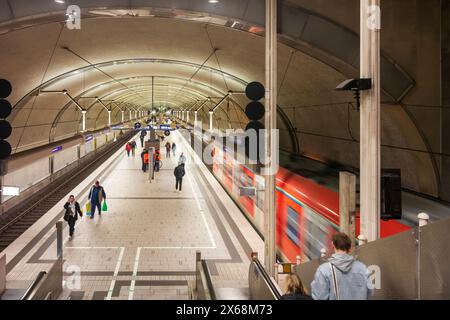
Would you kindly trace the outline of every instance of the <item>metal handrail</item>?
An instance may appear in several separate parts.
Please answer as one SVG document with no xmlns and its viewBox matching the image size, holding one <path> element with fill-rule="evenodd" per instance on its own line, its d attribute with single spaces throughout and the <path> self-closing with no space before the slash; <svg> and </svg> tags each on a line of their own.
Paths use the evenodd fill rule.
<svg viewBox="0 0 450 320">
<path fill-rule="evenodd" d="M 29 287 L 25 293 L 20 300 L 28 300 L 28 299 L 31 295 L 35 289 L 45 276 L 48 273 L 44 271 L 41 271 L 33 282 Z"/>
<path fill-rule="evenodd" d="M 208 265 L 206 261 L 207 260 L 201 260 L 202 269 L 203 269 L 206 280 L 206 284 L 211 298 L 211 300 L 216 300 L 216 298 L 215 291 L 213 286 L 211 277 Z"/>
<path fill-rule="evenodd" d="M 253 261 L 258 269 L 258 270 L 268 285 L 271 291 L 274 295 L 276 299 L 276 300 L 280 300 L 282 296 L 278 289 L 273 282 L 271 277 L 268 274 L 264 267 L 261 263 L 257 257 L 253 258 Z"/>
</svg>

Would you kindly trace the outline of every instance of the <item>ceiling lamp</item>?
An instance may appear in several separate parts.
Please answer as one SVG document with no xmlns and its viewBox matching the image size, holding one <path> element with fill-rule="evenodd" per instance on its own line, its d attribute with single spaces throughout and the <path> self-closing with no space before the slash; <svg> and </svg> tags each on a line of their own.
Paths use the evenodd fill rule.
<svg viewBox="0 0 450 320">
<path fill-rule="evenodd" d="M 220 1 L 218 0 L 208 0 L 209 3 L 214 4 L 218 3 Z"/>
<path fill-rule="evenodd" d="M 63 4 L 65 3 L 65 0 L 55 0 L 56 3 Z"/>
</svg>

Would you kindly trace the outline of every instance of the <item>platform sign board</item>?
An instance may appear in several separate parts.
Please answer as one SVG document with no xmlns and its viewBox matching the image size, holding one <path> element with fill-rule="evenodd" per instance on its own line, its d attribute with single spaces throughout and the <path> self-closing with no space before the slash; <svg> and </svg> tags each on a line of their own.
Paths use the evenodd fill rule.
<svg viewBox="0 0 450 320">
<path fill-rule="evenodd" d="M 242 196 L 252 197 L 256 196 L 256 188 L 254 187 L 239 187 L 239 196 L 244 197 Z"/>
</svg>

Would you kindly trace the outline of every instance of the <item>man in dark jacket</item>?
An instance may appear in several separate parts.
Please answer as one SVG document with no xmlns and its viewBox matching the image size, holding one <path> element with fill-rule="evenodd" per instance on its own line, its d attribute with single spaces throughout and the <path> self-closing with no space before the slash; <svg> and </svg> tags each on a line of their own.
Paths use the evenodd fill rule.
<svg viewBox="0 0 450 320">
<path fill-rule="evenodd" d="M 66 211 L 64 216 L 64 220 L 68 222 L 69 226 L 69 234 L 70 238 L 72 238 L 75 230 L 75 225 L 78 218 L 78 214 L 81 218 L 82 216 L 82 211 L 81 211 L 79 203 L 75 201 L 75 197 L 72 195 L 70 195 L 69 199 L 64 206 L 64 208 Z"/>
<path fill-rule="evenodd" d="M 104 199 L 106 199 L 106 194 L 103 187 L 99 185 L 101 184 L 97 180 L 95 184 L 91 189 L 89 195 L 89 199 L 91 203 L 91 219 L 95 218 L 94 217 L 95 212 L 96 208 L 98 208 L 99 214 L 100 217 L 101 215 L 101 204 Z"/>
<path fill-rule="evenodd" d="M 140 135 L 141 145 L 142 149 L 144 146 L 144 142 L 146 134 L 147 136 L 147 132 L 146 130 L 142 130 Z"/>
<path fill-rule="evenodd" d="M 182 181 L 185 174 L 185 165 L 186 164 L 182 163 L 176 167 L 174 171 L 174 174 L 176 178 L 176 190 L 182 191 Z"/>
</svg>

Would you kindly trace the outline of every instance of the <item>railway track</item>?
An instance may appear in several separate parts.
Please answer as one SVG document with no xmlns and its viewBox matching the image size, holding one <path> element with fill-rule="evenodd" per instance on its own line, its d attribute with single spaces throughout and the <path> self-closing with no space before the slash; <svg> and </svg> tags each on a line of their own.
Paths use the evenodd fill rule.
<svg viewBox="0 0 450 320">
<path fill-rule="evenodd" d="M 93 157 L 92 161 L 77 167 L 66 173 L 57 179 L 28 199 L 22 204 L 16 206 L 2 214 L 0 224 L 0 253 L 25 232 L 30 227 L 68 194 L 97 168 L 101 164 L 122 147 L 129 140 L 136 134 L 132 131 L 125 134 L 112 144 L 112 148 L 104 148 Z"/>
</svg>

